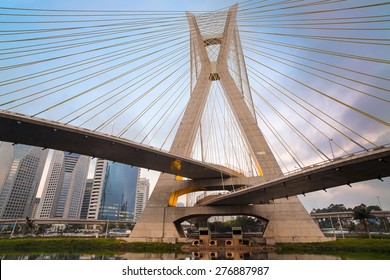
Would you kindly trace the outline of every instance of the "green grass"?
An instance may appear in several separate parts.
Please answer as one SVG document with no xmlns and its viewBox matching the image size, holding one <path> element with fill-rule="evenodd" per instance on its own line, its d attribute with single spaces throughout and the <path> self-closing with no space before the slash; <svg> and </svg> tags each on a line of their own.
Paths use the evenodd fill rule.
<svg viewBox="0 0 390 280">
<path fill-rule="evenodd" d="M 277 246 L 279 250 L 279 253 L 307 253 L 318 254 L 337 255 L 344 259 L 390 259 L 390 239 L 369 239 L 347 238 L 345 239 L 339 239 L 335 241 L 318 243 L 278 243 Z"/>
<path fill-rule="evenodd" d="M 33 253 L 59 253 L 64 254 L 87 253 L 111 254 L 116 253 L 133 252 L 140 253 L 144 252 L 153 253 L 168 253 L 181 252 L 181 248 L 182 244 L 152 243 L 129 243 L 122 240 L 115 239 L 77 238 L 26 238 L 24 239 L 0 240 L 0 253 L 14 254 Z"/>
</svg>

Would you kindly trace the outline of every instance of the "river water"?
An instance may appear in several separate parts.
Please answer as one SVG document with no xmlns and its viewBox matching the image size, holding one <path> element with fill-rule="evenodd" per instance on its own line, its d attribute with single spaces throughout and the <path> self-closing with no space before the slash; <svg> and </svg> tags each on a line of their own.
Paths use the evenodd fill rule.
<svg viewBox="0 0 390 280">
<path fill-rule="evenodd" d="M 2 260 L 337 260 L 342 259 L 337 256 L 309 254 L 288 254 L 266 253 L 256 253 L 237 251 L 230 251 L 226 252 L 207 252 L 185 253 L 127 253 L 115 255 L 105 255 L 83 254 L 53 254 L 9 255 L 4 255 L 0 256 Z"/>
</svg>

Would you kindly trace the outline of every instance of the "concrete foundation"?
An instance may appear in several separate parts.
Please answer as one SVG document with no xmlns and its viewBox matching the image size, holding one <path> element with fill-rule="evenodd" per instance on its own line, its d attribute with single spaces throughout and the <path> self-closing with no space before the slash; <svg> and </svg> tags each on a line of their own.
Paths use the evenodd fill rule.
<svg viewBox="0 0 390 280">
<path fill-rule="evenodd" d="M 130 242 L 140 241 L 145 242 L 164 242 L 173 243 L 186 240 L 184 233 L 180 231 L 179 224 L 185 220 L 197 216 L 201 216 L 248 215 L 269 220 L 263 236 L 269 242 L 320 242 L 333 240 L 334 239 L 325 237 L 313 220 L 304 208 L 297 197 L 293 197 L 288 200 L 283 199 L 276 200 L 274 204 L 260 205 L 236 206 L 210 206 L 188 207 L 150 207 L 146 208 L 142 216 L 142 220 L 139 221 L 131 235 L 127 240 Z"/>
</svg>

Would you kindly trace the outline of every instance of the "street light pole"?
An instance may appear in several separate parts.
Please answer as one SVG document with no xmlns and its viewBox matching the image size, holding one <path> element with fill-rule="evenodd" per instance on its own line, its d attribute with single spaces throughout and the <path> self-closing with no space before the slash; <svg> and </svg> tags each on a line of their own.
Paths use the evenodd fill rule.
<svg viewBox="0 0 390 280">
<path fill-rule="evenodd" d="M 14 225 L 14 226 L 11 232 L 10 239 L 12 239 L 14 234 L 15 229 L 18 222 L 17 218 Z"/>
<path fill-rule="evenodd" d="M 106 228 L 105 237 L 106 239 L 108 235 L 109 221 L 110 220 L 107 220 Z"/>
</svg>

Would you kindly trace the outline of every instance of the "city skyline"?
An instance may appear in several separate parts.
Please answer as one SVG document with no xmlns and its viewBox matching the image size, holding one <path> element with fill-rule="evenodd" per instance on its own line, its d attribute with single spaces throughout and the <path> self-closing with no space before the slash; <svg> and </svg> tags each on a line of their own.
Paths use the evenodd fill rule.
<svg viewBox="0 0 390 280">
<path fill-rule="evenodd" d="M 312 209 L 325 208 L 332 204 L 343 204 L 347 207 L 353 207 L 362 203 L 368 205 L 376 205 L 380 206 L 385 210 L 390 210 L 390 201 L 386 195 L 384 195 L 390 184 L 389 178 L 383 178 L 384 182 L 378 180 L 371 182 L 361 182 L 353 184 L 352 188 L 347 185 L 329 189 L 325 192 L 321 191 L 306 194 L 306 196 L 301 195 L 299 198 L 309 213 Z M 141 170 L 140 177 L 147 177 L 150 182 L 150 193 L 152 192 L 160 172 L 149 170 Z M 90 170 L 88 176 L 89 179 L 93 179 L 96 161 L 96 159 L 91 161 Z M 186 202 L 183 198 L 179 201 Z M 37 197 L 40 197 L 38 192 Z"/>
</svg>

